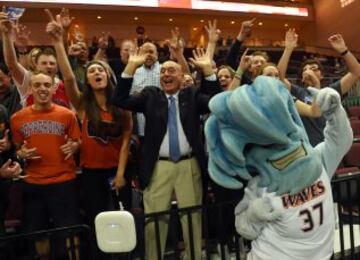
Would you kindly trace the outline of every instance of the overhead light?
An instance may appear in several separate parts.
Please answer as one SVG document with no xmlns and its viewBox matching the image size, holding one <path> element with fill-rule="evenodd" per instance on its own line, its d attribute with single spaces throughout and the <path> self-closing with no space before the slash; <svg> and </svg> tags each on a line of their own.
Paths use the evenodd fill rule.
<svg viewBox="0 0 360 260">
<path fill-rule="evenodd" d="M 232 21 L 229 23 L 234 24 L 235 24 L 235 21 Z"/>
<path fill-rule="evenodd" d="M 194 26 L 193 31 L 195 31 L 199 28 L 195 27 Z"/>
<path fill-rule="evenodd" d="M 99 20 L 103 18 L 101 16 L 97 16 L 98 21 Z"/>
<path fill-rule="evenodd" d="M 286 24 L 284 24 L 285 27 L 289 27 L 288 26 L 287 22 Z"/>
<path fill-rule="evenodd" d="M 261 26 L 264 24 L 261 22 L 259 22 L 258 25 Z"/>
<path fill-rule="evenodd" d="M 169 21 L 172 22 L 174 20 L 171 18 L 169 18 Z"/>
<path fill-rule="evenodd" d="M 205 23 L 204 22 L 203 18 L 202 20 L 200 20 L 201 23 Z"/>
<path fill-rule="evenodd" d="M 136 22 L 139 18 L 138 17 L 134 17 L 134 19 Z"/>
</svg>

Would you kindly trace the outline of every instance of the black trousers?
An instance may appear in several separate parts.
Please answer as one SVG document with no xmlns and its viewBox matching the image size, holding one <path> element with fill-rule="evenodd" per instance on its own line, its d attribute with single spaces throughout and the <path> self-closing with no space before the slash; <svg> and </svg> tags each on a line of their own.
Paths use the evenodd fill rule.
<svg viewBox="0 0 360 260">
<path fill-rule="evenodd" d="M 97 214 L 104 211 L 114 210 L 119 209 L 119 205 L 114 196 L 113 197 L 114 192 L 112 192 L 109 181 L 116 175 L 117 168 L 105 169 L 91 169 L 83 168 L 82 172 L 81 181 L 81 187 L 84 193 L 84 207 L 86 215 L 86 222 L 89 226 L 94 227 L 94 220 Z M 123 203 L 125 210 L 130 210 L 131 206 L 131 181 L 125 173 L 126 184 L 119 192 L 119 200 Z"/>
<path fill-rule="evenodd" d="M 218 221 L 217 229 L 217 237 L 220 243 L 224 245 L 226 244 L 230 247 L 233 247 L 231 239 L 235 234 L 236 232 L 235 225 L 235 217 L 234 210 L 238 202 L 243 198 L 244 194 L 244 189 L 236 190 L 227 189 L 218 185 L 212 181 L 211 183 L 213 190 L 216 203 L 224 203 L 224 205 L 219 208 L 217 217 Z"/>
</svg>

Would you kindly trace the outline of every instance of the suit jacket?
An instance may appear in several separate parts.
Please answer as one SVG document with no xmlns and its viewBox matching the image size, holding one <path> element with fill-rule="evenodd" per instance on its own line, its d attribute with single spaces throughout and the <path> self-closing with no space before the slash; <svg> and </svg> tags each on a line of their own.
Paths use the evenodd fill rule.
<svg viewBox="0 0 360 260">
<path fill-rule="evenodd" d="M 143 159 L 140 167 L 141 171 L 140 180 L 140 184 L 143 189 L 149 184 L 154 168 L 159 156 L 160 147 L 167 130 L 168 110 L 168 100 L 163 90 L 156 87 L 146 87 L 139 95 L 129 95 L 132 84 L 132 78 L 126 78 L 118 77 L 118 83 L 113 98 L 113 104 L 127 110 L 143 113 L 146 119 L 145 132 L 143 148 Z M 209 113 L 208 103 L 212 96 L 222 91 L 217 81 L 207 81 L 202 88 L 186 88 L 179 91 L 179 108 L 180 120 L 187 140 L 192 148 L 196 158 L 198 161 L 202 172 L 206 172 L 207 164 L 206 156 L 201 136 L 200 115 Z"/>
</svg>

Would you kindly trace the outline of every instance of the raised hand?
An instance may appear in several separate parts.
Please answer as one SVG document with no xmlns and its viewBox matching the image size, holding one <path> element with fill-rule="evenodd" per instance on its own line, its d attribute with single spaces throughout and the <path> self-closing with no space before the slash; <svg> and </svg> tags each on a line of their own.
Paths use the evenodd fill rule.
<svg viewBox="0 0 360 260">
<path fill-rule="evenodd" d="M 197 48 L 199 49 L 193 50 L 193 54 L 194 58 L 190 58 L 190 61 L 196 66 L 202 69 L 203 68 L 206 66 L 210 66 L 211 68 L 211 64 L 212 62 L 210 58 L 209 53 L 207 53 L 203 50 L 205 49 L 201 49 Z"/>
<path fill-rule="evenodd" d="M 130 51 L 129 60 L 128 59 L 128 64 L 130 63 L 134 65 L 136 65 L 136 67 L 143 65 L 146 59 L 147 54 L 142 51 L 141 46 L 140 48 L 136 48 L 135 50 Z"/>
<path fill-rule="evenodd" d="M 217 21 L 216 18 L 213 22 L 209 21 L 208 22 L 208 26 L 205 26 L 205 28 L 208 34 L 209 42 L 216 43 L 219 39 L 221 32 L 218 28 L 217 30 Z"/>
<path fill-rule="evenodd" d="M 63 28 L 66 30 L 69 28 L 72 22 L 75 18 L 74 17 L 70 17 L 69 9 L 65 8 L 62 8 L 62 9 L 59 15 L 60 15 L 60 20 Z"/>
<path fill-rule="evenodd" d="M 62 151 L 65 156 L 65 160 L 69 159 L 78 149 L 79 148 L 79 144 L 78 142 L 73 140 L 66 135 L 65 136 L 65 144 L 61 146 L 60 145 L 60 150 Z"/>
<path fill-rule="evenodd" d="M 13 162 L 13 161 L 9 159 L 0 167 L 0 177 L 5 178 L 15 178 L 19 177 L 19 176 L 22 171 L 22 170 L 18 162 Z"/>
<path fill-rule="evenodd" d="M 251 61 L 252 56 L 248 55 L 247 54 L 249 50 L 248 47 L 244 52 L 242 56 L 241 57 L 239 65 L 239 67 L 237 68 L 241 69 L 242 72 L 244 72 L 250 67 L 251 63 L 252 59 Z"/>
<path fill-rule="evenodd" d="M 184 47 L 184 42 L 181 38 L 181 36 L 180 31 L 178 27 L 175 27 L 175 28 L 171 30 L 171 35 L 172 35 L 171 39 L 166 40 L 166 43 L 169 47 L 171 52 L 172 51 L 177 53 L 179 52 L 183 53 Z"/>
<path fill-rule="evenodd" d="M 9 139 L 9 129 L 6 129 L 4 133 L 4 135 L 2 139 L 0 139 L 0 153 L 6 151 L 10 149 L 11 145 L 11 143 Z"/>
<path fill-rule="evenodd" d="M 253 20 L 247 20 L 243 22 L 242 21 L 241 29 L 237 37 L 237 38 L 239 41 L 243 41 L 248 37 L 250 37 L 254 23 L 256 19 L 256 18 L 251 19 Z"/>
<path fill-rule="evenodd" d="M 24 50 L 26 51 L 29 41 L 29 39 L 31 32 L 26 26 L 19 23 L 15 23 L 14 25 L 15 39 L 15 44 L 18 50 Z"/>
<path fill-rule="evenodd" d="M 49 9 L 45 9 L 45 11 L 48 16 L 49 22 L 46 27 L 46 32 L 51 36 L 54 41 L 61 41 L 63 40 L 63 36 L 64 30 L 62 25 L 60 15 L 58 14 L 54 19 L 54 17 Z"/>
<path fill-rule="evenodd" d="M 190 62 L 192 62 L 195 66 L 201 68 L 205 76 L 209 76 L 213 74 L 212 67 L 212 61 L 211 57 L 210 52 L 204 52 L 204 50 L 202 49 L 196 49 L 198 50 L 193 50 L 193 54 L 194 58 L 190 58 Z"/>
<path fill-rule="evenodd" d="M 142 51 L 140 47 L 139 49 L 138 47 L 133 50 L 130 50 L 129 53 L 129 58 L 126 66 L 123 72 L 124 73 L 128 75 L 134 75 L 135 72 L 138 67 L 144 64 L 145 60 L 146 60 L 147 54 Z"/>
<path fill-rule="evenodd" d="M 34 148 L 29 148 L 26 141 L 25 140 L 21 147 L 17 152 L 17 156 L 21 159 L 32 160 L 40 159 L 42 158 L 41 156 L 37 154 L 37 148 L 33 147 Z"/>
<path fill-rule="evenodd" d="M 107 34 L 104 32 L 101 33 L 103 34 L 99 37 L 98 42 L 98 48 L 102 50 L 106 50 L 108 47 L 108 37 L 110 36 L 110 32 L 107 33 Z"/>
<path fill-rule="evenodd" d="M 286 49 L 290 49 L 292 50 L 296 48 L 297 46 L 298 39 L 298 35 L 296 33 L 294 28 L 290 28 L 286 33 L 285 38 L 285 47 Z"/>
<path fill-rule="evenodd" d="M 7 33 L 11 33 L 13 28 L 13 24 L 8 18 L 8 14 L 6 12 L 6 7 L 4 6 L 3 5 L 2 10 L 0 13 L 0 30 L 3 32 Z"/>
<path fill-rule="evenodd" d="M 331 88 L 324 88 L 317 92 L 318 93 L 316 97 L 316 101 L 315 101 L 318 105 L 322 113 L 327 119 L 340 107 L 341 103 L 341 99 L 339 93 L 335 90 Z"/>
<path fill-rule="evenodd" d="M 84 37 L 80 30 L 78 25 L 75 25 L 74 27 L 74 31 L 73 35 L 75 40 L 75 43 L 80 42 L 84 42 Z"/>
<path fill-rule="evenodd" d="M 336 34 L 331 36 L 330 36 L 328 40 L 333 48 L 340 54 L 347 50 L 347 47 L 343 38 L 341 34 Z"/>
</svg>

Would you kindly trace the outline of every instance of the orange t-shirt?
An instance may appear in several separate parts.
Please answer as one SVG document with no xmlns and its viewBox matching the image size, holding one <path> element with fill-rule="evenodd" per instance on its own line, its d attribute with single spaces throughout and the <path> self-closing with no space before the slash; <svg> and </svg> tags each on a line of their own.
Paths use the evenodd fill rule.
<svg viewBox="0 0 360 260">
<path fill-rule="evenodd" d="M 65 161 L 65 156 L 59 147 L 65 144 L 65 135 L 74 140 L 80 139 L 80 129 L 75 114 L 68 109 L 58 105 L 53 104 L 49 110 L 43 111 L 34 110 L 32 106 L 26 107 L 14 114 L 11 118 L 11 128 L 13 135 L 14 142 L 20 145 L 26 140 L 28 148 L 37 148 L 37 154 L 42 157 L 39 159 L 27 159 L 24 171 L 28 177 L 24 179 L 26 182 L 43 185 L 64 182 L 75 178 L 75 162 L 73 156 Z"/>
<path fill-rule="evenodd" d="M 82 138 L 80 158 L 81 167 L 93 169 L 107 169 L 117 167 L 119 162 L 119 155 L 123 139 L 122 136 L 123 130 L 129 126 L 122 118 L 121 123 L 117 122 L 118 123 L 113 122 L 111 113 L 103 111 L 101 111 L 101 117 L 102 121 L 98 131 L 96 131 L 85 115 L 84 115 L 82 130 Z"/>
</svg>

